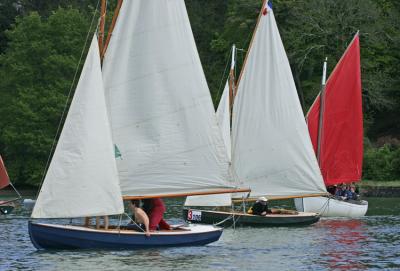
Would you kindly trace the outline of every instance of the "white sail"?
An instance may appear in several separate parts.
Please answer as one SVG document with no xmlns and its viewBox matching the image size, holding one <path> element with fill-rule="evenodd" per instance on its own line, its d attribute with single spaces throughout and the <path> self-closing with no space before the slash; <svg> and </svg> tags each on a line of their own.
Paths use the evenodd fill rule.
<svg viewBox="0 0 400 271">
<path fill-rule="evenodd" d="M 103 75 L 112 127 L 113 139 L 121 157 L 117 161 L 122 193 L 128 196 L 162 195 L 180 193 L 203 192 L 230 187 L 234 187 L 229 171 L 229 162 L 224 144 L 218 126 L 209 91 L 201 65 L 183 0 L 166 0 L 152 1 L 123 1 L 119 16 L 103 62 Z"/>
<path fill-rule="evenodd" d="M 231 137 L 230 116 L 229 94 L 229 81 L 227 81 L 216 112 L 218 122 L 226 148 L 229 160 L 231 160 Z"/>
<path fill-rule="evenodd" d="M 298 196 L 326 192 L 310 139 L 297 94 L 289 63 L 281 40 L 272 9 L 266 6 L 268 10 L 262 14 L 248 56 L 239 84 L 234 106 L 232 130 L 233 149 L 232 158 L 233 167 L 241 181 L 250 186 L 252 197 L 261 196 Z"/>
<path fill-rule="evenodd" d="M 216 112 L 217 116 L 218 123 L 224 142 L 229 160 L 231 159 L 231 134 L 230 123 L 229 100 L 229 81 L 227 81 Z M 217 194 L 215 195 L 191 196 L 186 198 L 184 206 L 231 206 L 231 194 Z"/>
<path fill-rule="evenodd" d="M 94 36 L 83 68 L 79 82 L 52 160 L 36 203 L 32 213 L 32 218 L 61 218 L 108 215 L 123 213 L 124 209 L 119 184 L 109 122 L 107 114 L 101 70 L 98 43 L 95 35 Z"/>
</svg>

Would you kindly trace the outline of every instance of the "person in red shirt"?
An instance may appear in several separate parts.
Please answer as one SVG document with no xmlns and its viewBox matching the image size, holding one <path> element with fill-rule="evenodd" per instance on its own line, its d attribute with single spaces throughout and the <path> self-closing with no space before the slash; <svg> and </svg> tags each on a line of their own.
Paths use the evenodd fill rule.
<svg viewBox="0 0 400 271">
<path fill-rule="evenodd" d="M 170 230 L 171 228 L 169 224 L 163 219 L 163 215 L 166 210 L 166 208 L 161 198 L 154 198 L 150 199 L 147 199 L 142 202 L 144 202 L 143 209 L 147 214 L 150 220 L 149 225 L 150 231 L 154 231 L 158 229 L 161 230 Z"/>
</svg>

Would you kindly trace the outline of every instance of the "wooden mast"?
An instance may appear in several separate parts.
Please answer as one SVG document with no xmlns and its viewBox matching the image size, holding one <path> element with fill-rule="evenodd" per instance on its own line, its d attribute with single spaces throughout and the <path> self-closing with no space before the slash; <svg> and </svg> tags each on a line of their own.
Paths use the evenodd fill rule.
<svg viewBox="0 0 400 271">
<path fill-rule="evenodd" d="M 256 24 L 250 43 L 247 50 L 245 58 L 242 65 L 241 71 L 238 78 L 236 85 L 237 90 L 245 68 L 250 51 L 253 44 L 256 33 L 262 14 L 267 2 L 266 0 L 263 0 L 262 8 L 261 8 Z M 236 90 L 235 95 L 236 97 L 237 92 Z"/>
<path fill-rule="evenodd" d="M 327 58 L 326 56 L 323 66 L 323 74 L 321 84 L 320 104 L 319 119 L 318 129 L 317 142 L 317 157 L 318 163 L 321 169 L 321 156 L 320 158 L 321 150 L 321 140 L 323 129 L 323 116 L 324 110 L 325 94 L 326 78 L 327 62 Z"/>
<path fill-rule="evenodd" d="M 98 37 L 99 51 L 101 52 L 103 51 L 104 33 L 105 26 L 106 8 L 106 0 L 102 0 L 101 5 L 100 18 L 99 33 Z"/>
<path fill-rule="evenodd" d="M 121 6 L 122 6 L 123 0 L 118 0 L 118 2 L 113 16 L 111 25 L 110 25 L 105 43 L 103 48 L 101 51 L 101 60 L 103 60 L 105 54 L 109 44 L 111 37 L 113 31 L 118 17 Z"/>
</svg>

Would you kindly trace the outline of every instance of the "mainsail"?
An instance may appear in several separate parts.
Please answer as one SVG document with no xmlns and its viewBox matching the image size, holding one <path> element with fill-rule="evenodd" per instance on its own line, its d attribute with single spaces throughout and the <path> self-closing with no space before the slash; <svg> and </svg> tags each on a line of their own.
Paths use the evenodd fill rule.
<svg viewBox="0 0 400 271">
<path fill-rule="evenodd" d="M 9 185 L 10 183 L 9 177 L 7 172 L 3 161 L 1 155 L 0 158 L 0 189 L 1 189 Z"/>
<path fill-rule="evenodd" d="M 229 172 L 229 162 L 225 146 L 218 126 L 209 91 L 201 65 L 183 0 L 160 0 L 158 1 L 123 1 L 121 9 L 103 63 L 103 75 L 114 143 L 120 152 L 120 156 L 117 160 L 121 189 L 124 196 L 138 196 L 169 195 L 196 192 L 204 192 L 235 187 Z"/>
<path fill-rule="evenodd" d="M 267 5 L 265 1 L 247 58 L 239 83 L 233 110 L 232 139 L 232 165 L 240 180 L 251 187 L 251 197 L 262 196 L 277 197 L 300 196 L 308 194 L 325 194 L 326 192 L 318 165 L 308 133 L 288 60 L 281 40 L 272 9 Z"/>
<path fill-rule="evenodd" d="M 327 81 L 324 96 L 324 103 L 322 115 L 322 125 L 320 143 L 320 156 L 319 158 L 321 171 L 326 185 L 355 182 L 361 180 L 362 170 L 363 148 L 363 126 L 362 103 L 359 37 L 358 32 L 349 46 Z M 318 96 L 309 111 L 307 118 L 309 131 L 315 151 L 317 152 L 318 144 L 318 132 L 320 113 L 320 96 Z"/>
<path fill-rule="evenodd" d="M 124 209 L 120 190 L 109 122 L 107 114 L 101 70 L 98 43 L 94 35 L 69 111 L 53 157 L 35 206 L 32 213 L 32 218 L 62 218 L 122 214 Z"/>
</svg>

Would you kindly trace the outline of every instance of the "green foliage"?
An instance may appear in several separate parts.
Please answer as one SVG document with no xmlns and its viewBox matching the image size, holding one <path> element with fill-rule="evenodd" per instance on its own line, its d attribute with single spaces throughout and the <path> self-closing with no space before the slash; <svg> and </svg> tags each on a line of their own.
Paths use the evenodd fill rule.
<svg viewBox="0 0 400 271">
<path fill-rule="evenodd" d="M 12 179 L 19 184 L 38 184 L 45 166 L 78 61 L 89 27 L 89 23 L 99 0 L 57 0 L 53 1 L 31 0 L 5 0 L 0 2 L 0 115 L 0 152 L 4 157 Z M 355 33 L 360 30 L 365 130 L 370 141 L 374 142 L 385 136 L 400 137 L 400 78 L 398 70 L 400 63 L 400 2 L 395 0 L 356 0 L 338 1 L 316 0 L 273 0 L 273 9 L 292 69 L 300 99 L 305 110 L 309 107 L 319 91 L 323 58 L 327 55 L 329 66 L 327 72 L 331 72 Z M 224 71 L 230 61 L 230 49 L 233 43 L 242 50 L 238 52 L 236 78 L 239 74 L 263 0 L 185 0 L 198 50 L 215 105 L 217 105 L 228 73 Z M 364 162 L 364 178 L 378 180 L 399 179 L 400 161 L 398 148 L 386 146 L 378 149 L 371 147 L 366 148 Z M 110 0 L 108 4 L 108 25 L 117 1 Z"/>
<path fill-rule="evenodd" d="M 363 179 L 378 181 L 400 180 L 400 147 L 385 145 L 383 147 L 377 148 L 372 148 L 370 147 L 365 150 L 363 170 Z"/>
<path fill-rule="evenodd" d="M 89 26 L 88 19 L 77 10 L 70 8 L 64 9 L 60 8 L 54 12 L 46 19 L 35 12 L 21 18 L 17 18 L 15 27 L 6 32 L 9 42 L 6 52 L 0 56 L 0 72 L 2 80 L 0 82 L 1 97 L 0 104 L 0 128 L 0 148 L 6 162 L 11 178 L 18 183 L 23 181 L 27 184 L 36 184 L 40 181 L 50 150 L 73 77 Z"/>
</svg>

